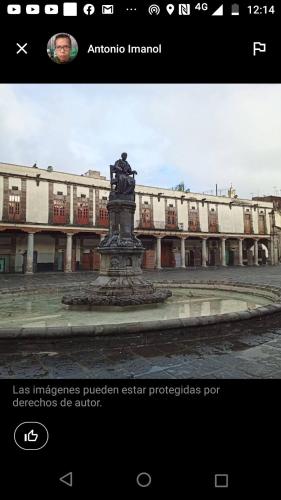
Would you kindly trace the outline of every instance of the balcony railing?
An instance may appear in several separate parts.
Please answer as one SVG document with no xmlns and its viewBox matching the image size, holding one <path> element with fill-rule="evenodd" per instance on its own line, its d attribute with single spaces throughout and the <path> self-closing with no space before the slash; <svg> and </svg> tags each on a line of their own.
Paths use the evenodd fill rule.
<svg viewBox="0 0 281 500">
<path fill-rule="evenodd" d="M 152 221 L 136 220 L 135 223 L 135 228 L 138 229 L 156 229 L 156 228 L 157 224 L 161 224 L 160 222 Z M 165 229 L 164 224 L 162 228 L 161 226 L 161 229 Z M 157 227 L 158 228 L 160 229 L 160 227 Z"/>
<path fill-rule="evenodd" d="M 209 232 L 212 233 L 217 233 L 219 232 L 219 228 L 218 224 L 209 224 Z"/>
<path fill-rule="evenodd" d="M 169 225 L 166 225 L 164 221 L 151 221 L 151 222 L 140 220 L 136 220 L 135 223 L 135 229 L 152 230 L 166 230 L 164 229 L 171 231 L 182 231 L 184 230 L 183 223 L 179 223 L 174 227 L 169 227 Z"/>
<path fill-rule="evenodd" d="M 188 230 L 188 232 L 198 232 L 202 231 L 200 229 L 200 225 L 196 225 L 192 224 L 194 225 L 189 225 Z"/>
</svg>

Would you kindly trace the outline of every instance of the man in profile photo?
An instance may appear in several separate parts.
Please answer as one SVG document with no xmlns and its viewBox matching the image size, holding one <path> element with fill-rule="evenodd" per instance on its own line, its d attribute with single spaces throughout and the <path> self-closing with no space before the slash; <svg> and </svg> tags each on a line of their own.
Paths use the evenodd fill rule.
<svg viewBox="0 0 281 500">
<path fill-rule="evenodd" d="M 56 35 L 54 43 L 54 50 L 53 61 L 59 64 L 65 64 L 71 62 L 75 56 L 71 56 L 72 46 L 71 37 L 67 34 L 62 33 L 57 35 Z"/>
</svg>

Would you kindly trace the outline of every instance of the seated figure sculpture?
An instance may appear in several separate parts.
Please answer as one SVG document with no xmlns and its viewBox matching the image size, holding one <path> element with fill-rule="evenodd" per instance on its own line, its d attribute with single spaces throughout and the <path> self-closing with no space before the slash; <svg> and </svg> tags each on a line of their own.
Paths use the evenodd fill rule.
<svg viewBox="0 0 281 500">
<path fill-rule="evenodd" d="M 134 194 L 135 188 L 135 183 L 134 174 L 137 174 L 137 172 L 131 169 L 131 167 L 127 161 L 127 153 L 123 152 L 121 156 L 121 159 L 117 160 L 114 165 L 110 165 L 111 177 L 111 187 L 115 186 L 114 192 L 120 194 Z M 116 176 L 113 179 L 113 174 Z"/>
</svg>

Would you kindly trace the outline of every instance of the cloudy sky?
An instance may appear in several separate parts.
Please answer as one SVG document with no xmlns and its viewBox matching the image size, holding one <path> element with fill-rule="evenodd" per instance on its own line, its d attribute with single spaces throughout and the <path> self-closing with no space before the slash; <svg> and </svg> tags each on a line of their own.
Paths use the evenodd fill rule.
<svg viewBox="0 0 281 500">
<path fill-rule="evenodd" d="M 81 174 L 90 169 L 98 170 L 104 175 L 109 176 L 108 165 L 114 162 L 124 150 L 128 152 L 128 160 L 132 167 L 138 171 L 137 184 L 165 187 L 172 187 L 182 181 L 193 192 L 215 192 L 215 184 L 222 195 L 232 183 L 240 197 L 250 197 L 254 194 L 281 194 L 281 85 L 74 85 L 64 85 L 0 85 L 0 162 L 33 166 L 34 161 L 41 169 L 51 165 L 56 170 Z"/>
</svg>

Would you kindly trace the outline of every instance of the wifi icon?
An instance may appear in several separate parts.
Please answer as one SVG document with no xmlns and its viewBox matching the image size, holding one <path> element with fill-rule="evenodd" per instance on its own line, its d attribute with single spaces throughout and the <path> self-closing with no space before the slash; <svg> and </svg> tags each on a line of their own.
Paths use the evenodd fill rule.
<svg viewBox="0 0 281 500">
<path fill-rule="evenodd" d="M 153 4 L 149 6 L 148 11 L 150 15 L 159 15 L 160 11 L 160 7 L 158 5 L 154 4 Z"/>
</svg>

